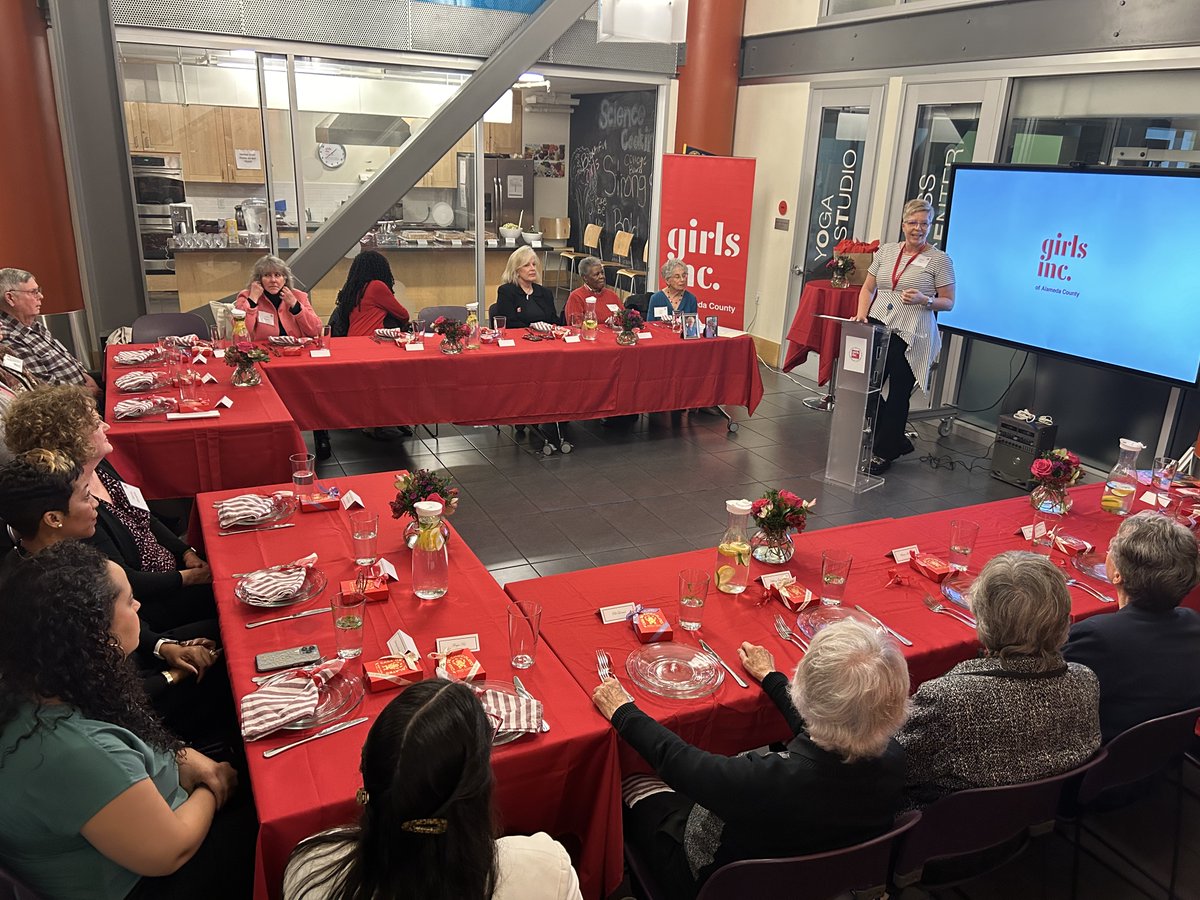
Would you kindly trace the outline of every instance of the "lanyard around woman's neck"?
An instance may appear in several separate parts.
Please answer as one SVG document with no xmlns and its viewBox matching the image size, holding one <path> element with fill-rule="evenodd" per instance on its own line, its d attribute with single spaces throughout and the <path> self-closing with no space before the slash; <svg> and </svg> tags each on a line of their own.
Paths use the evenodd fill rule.
<svg viewBox="0 0 1200 900">
<path fill-rule="evenodd" d="M 901 246 L 894 265 L 892 273 L 892 289 L 894 293 L 898 288 L 898 283 L 903 277 L 907 269 L 917 257 L 925 250 L 928 245 L 924 242 L 909 258 L 902 269 L 900 267 L 900 261 L 903 256 L 904 250 L 904 245 Z"/>
</svg>

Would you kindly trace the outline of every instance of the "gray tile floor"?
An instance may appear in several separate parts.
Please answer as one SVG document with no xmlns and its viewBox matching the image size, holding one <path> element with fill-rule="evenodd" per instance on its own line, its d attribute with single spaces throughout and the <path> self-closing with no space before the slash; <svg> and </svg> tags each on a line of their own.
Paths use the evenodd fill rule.
<svg viewBox="0 0 1200 900">
<path fill-rule="evenodd" d="M 419 428 L 414 436 L 379 442 L 355 430 L 332 433 L 333 459 L 319 465 L 320 477 L 425 467 L 450 471 L 463 495 L 453 523 L 499 583 L 714 546 L 725 524 L 724 500 L 739 497 L 755 498 L 768 487 L 787 488 L 818 501 L 810 530 L 951 508 L 1020 495 L 1020 491 L 990 477 L 990 446 L 973 435 L 938 436 L 935 422 L 917 423 L 916 451 L 895 464 L 884 487 L 858 496 L 822 484 L 811 476 L 824 468 L 830 416 L 802 406 L 815 389 L 763 368 L 766 396 L 753 417 L 731 409 L 741 428 L 729 434 L 723 418 L 706 414 L 644 416 L 625 426 L 605 427 L 599 422 L 579 422 L 568 426 L 574 453 L 543 457 L 540 437 L 533 431 L 440 425 L 437 438 Z M 1070 844 L 1059 834 L 1045 836 L 1015 862 L 965 886 L 971 896 L 988 900 L 1016 897 L 1064 898 L 1070 896 Z M 1108 814 L 1105 829 L 1143 862 L 1165 873 L 1169 865 L 1169 792 L 1149 792 L 1134 808 Z M 1179 897 L 1200 897 L 1200 804 L 1187 799 Z M 1079 897 L 1115 900 L 1144 896 L 1092 861 L 1084 860 Z M 909 888 L 901 900 L 921 900 L 926 894 Z M 625 886 L 613 898 L 630 896 Z"/>
</svg>

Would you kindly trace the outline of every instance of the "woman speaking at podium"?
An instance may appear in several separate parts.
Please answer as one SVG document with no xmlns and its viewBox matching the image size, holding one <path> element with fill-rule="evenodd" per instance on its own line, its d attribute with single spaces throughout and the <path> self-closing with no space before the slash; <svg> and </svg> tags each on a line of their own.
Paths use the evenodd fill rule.
<svg viewBox="0 0 1200 900">
<path fill-rule="evenodd" d="M 952 309 L 955 301 L 955 276 L 951 258 L 926 241 L 933 219 L 933 205 L 919 198 L 906 202 L 902 218 L 903 242 L 882 245 L 875 255 L 860 292 L 855 321 L 879 324 L 892 331 L 885 366 L 886 400 L 881 397 L 876 416 L 870 474 L 877 475 L 889 469 L 893 460 L 915 449 L 904 433 L 913 386 L 918 383 L 927 394 L 930 368 L 941 348 L 935 313 Z"/>
</svg>

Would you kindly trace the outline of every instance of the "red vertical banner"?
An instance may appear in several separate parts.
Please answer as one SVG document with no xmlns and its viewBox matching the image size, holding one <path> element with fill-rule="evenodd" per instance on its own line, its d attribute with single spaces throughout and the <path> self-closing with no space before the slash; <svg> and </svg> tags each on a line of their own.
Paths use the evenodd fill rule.
<svg viewBox="0 0 1200 900">
<path fill-rule="evenodd" d="M 659 265 L 672 258 L 680 260 L 687 266 L 689 291 L 696 295 L 700 316 L 717 315 L 720 325 L 740 330 L 744 329 L 744 315 L 749 235 L 751 223 L 755 160 L 746 158 L 668 154 L 663 156 L 659 248 Z M 651 272 L 652 284 L 657 281 L 657 272 Z"/>
</svg>

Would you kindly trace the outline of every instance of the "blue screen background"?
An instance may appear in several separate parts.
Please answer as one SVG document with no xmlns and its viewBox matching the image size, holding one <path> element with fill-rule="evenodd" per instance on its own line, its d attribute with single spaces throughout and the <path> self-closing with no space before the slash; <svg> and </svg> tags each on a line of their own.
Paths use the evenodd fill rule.
<svg viewBox="0 0 1200 900">
<path fill-rule="evenodd" d="M 957 273 L 955 309 L 939 315 L 939 324 L 954 329 L 1194 384 L 1200 362 L 1200 305 L 1191 263 L 1200 249 L 1200 178 L 1063 171 L 1026 171 L 998 168 L 956 169 L 945 248 Z M 1087 257 L 1055 256 L 1049 262 L 1066 266 L 1067 280 L 1038 275 L 1044 241 L 1060 236 L 1069 244 L 1075 236 L 1086 246 Z"/>
</svg>

